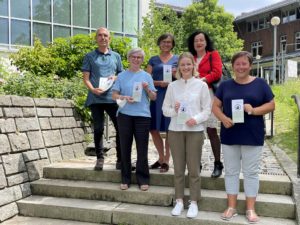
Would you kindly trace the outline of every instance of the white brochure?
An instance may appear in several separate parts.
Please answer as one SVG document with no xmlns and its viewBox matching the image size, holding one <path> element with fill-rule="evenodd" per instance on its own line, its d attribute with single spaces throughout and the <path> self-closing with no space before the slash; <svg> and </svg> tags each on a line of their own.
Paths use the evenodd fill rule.
<svg viewBox="0 0 300 225">
<path fill-rule="evenodd" d="M 107 91 L 112 85 L 114 83 L 114 79 L 113 79 L 110 77 L 100 77 L 99 82 L 99 88 L 103 90 L 103 91 Z"/>
<path fill-rule="evenodd" d="M 187 104 L 185 102 L 181 102 L 180 105 L 179 110 L 178 108 L 177 124 L 185 124 L 188 119 L 189 119 L 188 108 Z"/>
<path fill-rule="evenodd" d="M 172 65 L 163 65 L 163 81 L 171 83 L 169 82 L 172 82 Z"/>
<path fill-rule="evenodd" d="M 235 99 L 237 100 L 232 100 L 232 119 L 234 123 L 244 123 L 244 100 L 242 99 Z"/>
<path fill-rule="evenodd" d="M 143 88 L 142 87 L 142 82 L 135 82 L 133 86 L 133 96 L 132 96 L 134 101 L 136 102 L 140 102 L 141 101 Z"/>
</svg>

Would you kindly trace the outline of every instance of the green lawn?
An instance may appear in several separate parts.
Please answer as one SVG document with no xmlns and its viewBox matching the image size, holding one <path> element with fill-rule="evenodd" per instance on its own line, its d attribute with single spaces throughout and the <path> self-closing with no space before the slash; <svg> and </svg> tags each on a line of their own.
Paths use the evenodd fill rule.
<svg viewBox="0 0 300 225">
<path fill-rule="evenodd" d="M 296 94 L 300 96 L 300 79 L 296 79 L 294 80 L 290 80 L 285 82 L 285 84 L 272 86 L 272 89 L 275 96 L 276 109 L 275 110 L 275 117 L 274 115 L 275 120 L 274 124 L 275 128 L 275 134 L 271 141 L 274 144 L 276 144 L 282 149 L 296 162 L 297 158 L 298 144 L 298 132 L 299 116 L 299 112 L 294 100 L 291 96 Z"/>
</svg>

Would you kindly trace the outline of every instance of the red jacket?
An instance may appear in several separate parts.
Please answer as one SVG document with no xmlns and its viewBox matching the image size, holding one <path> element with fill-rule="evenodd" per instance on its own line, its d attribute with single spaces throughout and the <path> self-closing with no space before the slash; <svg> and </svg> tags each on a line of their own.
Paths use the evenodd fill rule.
<svg viewBox="0 0 300 225">
<path fill-rule="evenodd" d="M 216 51 L 208 52 L 206 54 L 201 61 L 197 69 L 200 78 L 201 78 L 205 77 L 209 86 L 210 87 L 211 87 L 211 83 L 220 79 L 222 75 L 222 61 L 218 51 L 214 50 Z M 195 62 L 197 58 L 195 56 Z M 211 61 L 210 58 L 210 54 L 211 56 Z"/>
</svg>

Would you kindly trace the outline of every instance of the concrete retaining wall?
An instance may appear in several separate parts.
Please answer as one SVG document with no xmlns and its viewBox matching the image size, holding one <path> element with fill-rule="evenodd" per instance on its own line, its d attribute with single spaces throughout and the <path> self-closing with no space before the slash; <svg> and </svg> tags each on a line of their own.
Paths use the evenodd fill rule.
<svg viewBox="0 0 300 225">
<path fill-rule="evenodd" d="M 44 166 L 62 160 L 77 158 L 84 156 L 84 150 L 86 146 L 84 139 L 85 133 L 90 133 L 91 129 L 88 125 L 83 123 L 76 114 L 71 101 L 59 99 L 43 99 L 15 96 L 0 96 L 0 222 L 1 222 L 19 213 L 15 201 L 31 195 L 30 182 L 39 179 L 42 175 Z"/>
</svg>

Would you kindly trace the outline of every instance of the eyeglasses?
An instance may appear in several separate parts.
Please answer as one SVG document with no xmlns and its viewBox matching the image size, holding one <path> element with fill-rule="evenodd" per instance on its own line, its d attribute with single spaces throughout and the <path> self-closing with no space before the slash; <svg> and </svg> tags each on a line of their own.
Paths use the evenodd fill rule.
<svg viewBox="0 0 300 225">
<path fill-rule="evenodd" d="M 140 60 L 144 58 L 141 56 L 135 56 L 131 55 L 130 58 L 133 59 L 137 59 Z"/>
</svg>

